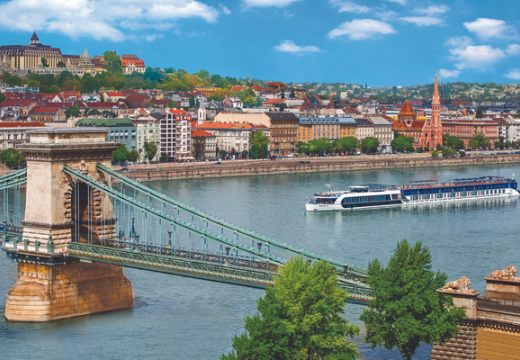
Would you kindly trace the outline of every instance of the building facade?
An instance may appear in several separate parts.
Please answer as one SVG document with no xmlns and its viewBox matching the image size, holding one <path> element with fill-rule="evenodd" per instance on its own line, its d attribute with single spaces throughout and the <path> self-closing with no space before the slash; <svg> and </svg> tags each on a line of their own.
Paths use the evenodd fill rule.
<svg viewBox="0 0 520 360">
<path fill-rule="evenodd" d="M 207 131 L 199 129 L 192 128 L 192 156 L 196 159 L 202 161 L 216 160 L 217 139 L 217 136 Z"/>
<path fill-rule="evenodd" d="M 357 118 L 355 119 L 357 126 L 356 138 L 361 141 L 367 137 L 375 137 L 375 127 L 373 123 L 368 119 L 364 118 Z"/>
<path fill-rule="evenodd" d="M 296 144 L 298 140 L 299 119 L 295 114 L 282 112 L 283 113 L 269 112 L 264 114 L 269 117 L 271 125 L 270 130 L 270 144 L 269 148 L 271 156 L 286 156 L 290 154 L 294 154 L 296 151 Z"/>
<path fill-rule="evenodd" d="M 379 142 L 379 152 L 391 152 L 392 150 L 391 143 L 394 138 L 394 133 L 392 129 L 392 122 L 380 116 L 371 116 L 367 118 L 374 124 L 374 136 Z"/>
<path fill-rule="evenodd" d="M 350 136 L 356 137 L 357 122 L 352 118 L 348 117 L 332 117 L 328 116 L 324 117 L 319 117 L 314 116 L 310 117 L 299 117 L 298 141 L 307 142 L 315 139 L 326 138 L 332 140 L 338 139 Z"/>
<path fill-rule="evenodd" d="M 191 153 L 192 146 L 191 141 L 191 128 L 192 118 L 186 111 L 174 109 L 168 109 L 165 117 L 160 121 L 161 135 L 160 145 L 161 153 L 166 155 L 169 161 L 182 161 L 193 160 Z"/>
<path fill-rule="evenodd" d="M 108 141 L 118 142 L 126 146 L 128 151 L 137 150 L 137 131 L 131 119 L 115 118 L 86 118 L 80 120 L 76 123 L 76 127 L 89 127 L 106 128 L 110 129 L 108 136 Z"/>
<path fill-rule="evenodd" d="M 251 145 L 249 141 L 250 136 L 253 131 L 263 131 L 266 137 L 270 138 L 270 129 L 262 125 L 255 125 L 247 123 L 235 123 L 231 124 L 225 123 L 204 123 L 196 126 L 194 130 L 203 130 L 216 136 L 215 142 L 219 149 L 225 151 L 230 154 L 234 152 L 236 155 L 241 154 L 244 150 L 249 152 Z"/>
<path fill-rule="evenodd" d="M 17 145 L 29 142 L 29 136 L 27 133 L 28 130 L 33 130 L 44 127 L 45 125 L 41 123 L 37 122 L 0 122 L 0 151 L 10 148 L 16 148 Z"/>
<path fill-rule="evenodd" d="M 133 120 L 133 123 L 136 128 L 136 148 L 139 154 L 138 162 L 142 163 L 148 161 L 159 161 L 160 157 L 161 137 L 161 129 L 159 121 L 151 117 L 147 117 L 145 118 L 141 118 L 137 120 Z M 144 148 L 144 142 L 154 142 L 157 147 L 157 151 L 155 155 L 151 160 L 145 158 L 146 152 Z"/>
</svg>

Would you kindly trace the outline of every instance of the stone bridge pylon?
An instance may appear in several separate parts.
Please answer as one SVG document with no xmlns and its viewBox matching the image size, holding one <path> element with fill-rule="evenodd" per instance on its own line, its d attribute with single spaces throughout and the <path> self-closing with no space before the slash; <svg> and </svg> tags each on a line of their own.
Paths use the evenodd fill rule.
<svg viewBox="0 0 520 360">
<path fill-rule="evenodd" d="M 109 184 L 107 177 L 95 169 L 98 162 L 110 168 L 112 153 L 120 144 L 107 141 L 108 130 L 91 128 L 87 129 L 41 129 L 29 132 L 30 142 L 18 147 L 26 154 L 27 168 L 27 181 L 25 215 L 22 240 L 4 243 L 4 249 L 11 258 L 18 262 L 18 274 L 16 284 L 8 291 L 5 312 L 6 320 L 36 322 L 56 320 L 106 311 L 133 307 L 132 284 L 123 274 L 121 266 L 107 264 L 82 262 L 67 256 L 67 247 L 71 241 L 97 244 L 100 238 L 115 238 L 115 221 L 111 202 L 106 195 L 68 176 L 62 169 L 65 164 L 102 183 Z"/>
</svg>

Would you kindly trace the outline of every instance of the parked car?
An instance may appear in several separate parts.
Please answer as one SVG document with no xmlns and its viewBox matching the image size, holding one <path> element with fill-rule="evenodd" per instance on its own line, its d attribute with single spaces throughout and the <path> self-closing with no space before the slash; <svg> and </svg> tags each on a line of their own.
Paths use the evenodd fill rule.
<svg viewBox="0 0 520 360">
<path fill-rule="evenodd" d="M 165 170 L 161 167 L 159 167 L 155 169 L 158 171 L 163 170 Z"/>
<path fill-rule="evenodd" d="M 223 164 L 219 161 L 218 161 L 214 164 L 218 165 Z"/>
</svg>

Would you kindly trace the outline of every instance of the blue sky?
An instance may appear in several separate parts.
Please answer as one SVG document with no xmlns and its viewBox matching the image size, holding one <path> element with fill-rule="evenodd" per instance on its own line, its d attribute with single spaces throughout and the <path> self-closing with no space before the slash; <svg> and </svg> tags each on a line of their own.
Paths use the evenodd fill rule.
<svg viewBox="0 0 520 360">
<path fill-rule="evenodd" d="M 439 0 L 434 2 L 413 0 L 115 0 L 4 0 L 0 2 L 0 44 L 27 44 L 34 29 L 43 43 L 58 47 L 66 54 L 80 54 L 86 45 L 91 56 L 115 49 L 121 54 L 138 54 L 148 66 L 181 68 L 193 73 L 202 68 L 225 76 L 246 77 L 293 82 L 341 82 L 374 85 L 412 85 L 432 82 L 436 67 L 443 81 L 489 82 L 505 83 L 520 82 L 520 0 Z"/>
</svg>

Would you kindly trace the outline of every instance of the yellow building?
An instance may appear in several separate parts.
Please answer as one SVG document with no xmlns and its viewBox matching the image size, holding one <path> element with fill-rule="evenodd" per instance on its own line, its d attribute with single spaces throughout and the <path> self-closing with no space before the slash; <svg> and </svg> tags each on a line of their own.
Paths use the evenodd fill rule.
<svg viewBox="0 0 520 360">
<path fill-rule="evenodd" d="M 298 141 L 306 142 L 317 139 L 324 138 L 332 140 L 350 136 L 355 137 L 357 128 L 356 122 L 353 118 L 345 117 L 314 117 L 300 117 L 299 120 Z"/>
</svg>

